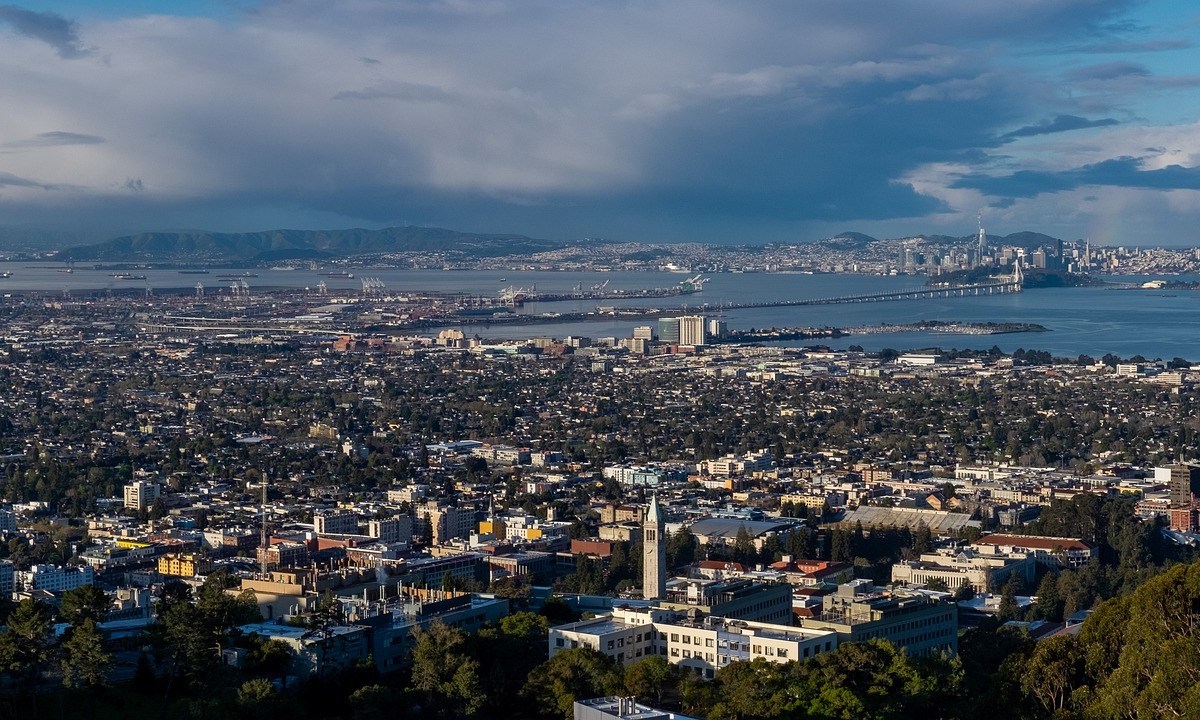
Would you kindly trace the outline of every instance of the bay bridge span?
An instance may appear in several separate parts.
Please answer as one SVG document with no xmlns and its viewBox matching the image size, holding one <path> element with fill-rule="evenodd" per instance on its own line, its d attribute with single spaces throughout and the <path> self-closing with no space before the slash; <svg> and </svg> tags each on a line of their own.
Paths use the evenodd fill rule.
<svg viewBox="0 0 1200 720">
<path fill-rule="evenodd" d="M 959 297 L 1001 294 L 1023 292 L 1023 275 L 1018 265 L 1011 276 L 994 277 L 983 282 L 959 285 L 937 285 L 913 289 L 807 299 L 742 303 L 734 303 L 722 307 L 735 308 L 750 308 L 827 305 Z"/>
</svg>

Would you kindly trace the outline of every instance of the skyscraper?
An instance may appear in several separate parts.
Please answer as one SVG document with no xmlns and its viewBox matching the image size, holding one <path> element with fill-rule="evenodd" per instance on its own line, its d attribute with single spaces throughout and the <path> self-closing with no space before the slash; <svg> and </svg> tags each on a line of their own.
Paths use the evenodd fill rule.
<svg viewBox="0 0 1200 720">
<path fill-rule="evenodd" d="M 646 512 L 643 527 L 643 599 L 664 599 L 667 572 L 666 561 L 666 547 L 664 533 L 664 521 L 660 506 L 658 505 L 656 496 L 652 496 L 650 505 Z"/>
<path fill-rule="evenodd" d="M 684 316 L 679 318 L 679 344 L 684 345 L 697 346 L 706 344 L 705 325 L 705 318 L 702 316 Z"/>
<path fill-rule="evenodd" d="M 1164 482 L 1168 485 L 1171 507 L 1190 507 L 1195 499 L 1200 493 L 1200 467 L 1182 463 L 1178 463 L 1155 469 L 1155 478 L 1157 482 Z"/>
<path fill-rule="evenodd" d="M 658 321 L 658 334 L 660 342 L 671 344 L 677 344 L 680 340 L 680 319 L 675 317 L 661 318 Z"/>
</svg>

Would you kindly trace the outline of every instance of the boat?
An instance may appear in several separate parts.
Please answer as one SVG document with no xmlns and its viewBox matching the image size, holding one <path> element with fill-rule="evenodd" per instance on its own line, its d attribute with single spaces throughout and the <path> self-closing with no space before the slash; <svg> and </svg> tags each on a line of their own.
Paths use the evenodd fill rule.
<svg viewBox="0 0 1200 720">
<path fill-rule="evenodd" d="M 57 270 L 57 272 L 62 273 L 69 274 L 73 274 L 75 269 L 71 268 L 61 268 Z"/>
<path fill-rule="evenodd" d="M 258 274 L 248 272 L 244 272 L 239 274 L 233 274 L 231 273 L 219 275 L 216 279 L 223 280 L 236 280 L 246 278 L 255 278 L 259 277 Z"/>
<path fill-rule="evenodd" d="M 128 273 L 111 273 L 109 277 L 119 280 L 147 280 L 147 275 L 136 275 Z"/>
<path fill-rule="evenodd" d="M 184 269 L 177 271 L 181 274 L 187 274 L 200 275 L 209 274 L 210 271 L 205 269 Z"/>
<path fill-rule="evenodd" d="M 334 272 L 323 273 L 325 276 L 333 278 L 342 278 L 353 279 L 354 277 L 353 273 L 346 271 L 336 271 Z"/>
<path fill-rule="evenodd" d="M 13 274 L 9 271 L 4 271 L 6 272 L 0 272 L 0 279 L 9 278 Z"/>
</svg>

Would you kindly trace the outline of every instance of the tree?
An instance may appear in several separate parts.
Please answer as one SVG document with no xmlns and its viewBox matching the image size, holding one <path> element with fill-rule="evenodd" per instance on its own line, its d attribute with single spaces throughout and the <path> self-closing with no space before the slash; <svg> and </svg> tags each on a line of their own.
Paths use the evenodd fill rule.
<svg viewBox="0 0 1200 720">
<path fill-rule="evenodd" d="M 1083 684 L 1084 654 L 1077 636 L 1061 635 L 1040 641 L 1036 645 L 1025 667 L 1021 682 L 1024 690 L 1035 699 L 1038 705 L 1048 714 L 1060 713 L 1068 707 L 1073 690 Z"/>
<path fill-rule="evenodd" d="M 732 663 L 717 670 L 715 681 L 717 691 L 710 699 L 713 703 L 703 714 L 712 720 L 746 720 L 761 718 L 767 719 L 781 717 L 789 710 L 780 698 L 786 693 L 788 680 L 785 667 L 756 657 L 753 661 Z"/>
<path fill-rule="evenodd" d="M 573 701 L 580 699 L 618 694 L 623 686 L 622 673 L 614 660 L 594 650 L 582 648 L 561 651 L 531 672 L 521 693 L 548 717 L 573 718 Z"/>
<path fill-rule="evenodd" d="M 272 717 L 276 714 L 273 710 L 277 699 L 277 694 L 273 685 L 270 681 L 262 678 L 255 678 L 242 683 L 238 688 L 236 694 L 236 704 L 240 715 L 248 720 L 259 720 Z"/>
<path fill-rule="evenodd" d="M 483 664 L 482 673 L 491 712 L 497 717 L 520 715 L 523 708 L 513 689 L 521 686 L 531 671 L 538 665 L 546 660 L 547 649 L 546 638 L 550 624 L 545 616 L 529 612 L 517 612 L 504 618 L 496 625 L 483 628 L 472 639 L 474 647 L 471 656 L 478 658 L 502 658 L 504 662 L 491 662 Z"/>
<path fill-rule="evenodd" d="M 287 679 L 295 661 L 295 653 L 289 645 L 277 639 L 269 639 L 260 643 L 248 653 L 248 660 L 251 668 L 269 678 L 279 678 L 282 690 L 287 688 Z"/>
<path fill-rule="evenodd" d="M 676 668 L 668 663 L 666 659 L 659 655 L 652 655 L 625 667 L 624 672 L 624 687 L 630 695 L 647 700 L 652 705 L 658 707 L 662 705 L 664 697 L 678 692 L 680 679 Z"/>
<path fill-rule="evenodd" d="M 396 692 L 389 688 L 378 684 L 372 684 L 356 689 L 347 699 L 352 712 L 353 720 L 383 720 L 387 718 L 395 717 L 395 710 L 398 700 Z"/>
<path fill-rule="evenodd" d="M 930 590 L 942 592 L 948 592 L 949 588 L 945 580 L 943 578 L 930 578 L 926 583 L 926 587 Z"/>
<path fill-rule="evenodd" d="M 918 524 L 912 538 L 912 551 L 917 554 L 927 553 L 932 549 L 933 541 L 931 530 L 925 522 L 921 520 Z"/>
<path fill-rule="evenodd" d="M 475 715 L 486 703 L 480 678 L 479 662 L 470 656 L 465 648 L 466 636 L 461 630 L 437 623 L 414 633 L 416 641 L 413 652 L 412 679 L 413 689 L 424 693 L 429 707 L 437 714 L 448 717 L 466 717 Z"/>
<path fill-rule="evenodd" d="M 1091 683 L 1097 687 L 1091 710 L 1099 717 L 1196 717 L 1200 710 L 1200 633 L 1197 629 L 1196 608 L 1200 606 L 1200 562 L 1189 565 L 1177 565 L 1147 582 L 1129 597 L 1103 603 L 1087 620 L 1080 635 Z"/>
<path fill-rule="evenodd" d="M 108 670 L 112 662 L 112 657 L 103 647 L 101 634 L 92 618 L 84 618 L 72 631 L 62 645 L 63 656 L 62 661 L 63 684 L 69 688 L 94 690 L 106 684 Z"/>
<path fill-rule="evenodd" d="M 673 569 L 689 565 L 695 561 L 696 541 L 690 530 L 682 526 L 673 534 L 669 534 L 666 540 L 666 557 L 668 569 Z"/>
<path fill-rule="evenodd" d="M 0 670 L 10 674 L 18 686 L 30 693 L 36 684 L 48 659 L 52 640 L 52 626 L 50 613 L 41 603 L 34 600 L 22 600 L 8 617 L 6 632 L 0 634 Z"/>
<path fill-rule="evenodd" d="M 106 594 L 94 585 L 88 584 L 65 592 L 60 603 L 59 613 L 63 620 L 73 625 L 78 625 L 82 620 L 87 619 L 99 622 L 111 606 L 111 602 Z"/>
<path fill-rule="evenodd" d="M 745 525 L 740 525 L 736 535 L 733 549 L 734 555 L 734 561 L 742 563 L 752 563 L 757 553 L 755 547 L 753 537 Z"/>
</svg>

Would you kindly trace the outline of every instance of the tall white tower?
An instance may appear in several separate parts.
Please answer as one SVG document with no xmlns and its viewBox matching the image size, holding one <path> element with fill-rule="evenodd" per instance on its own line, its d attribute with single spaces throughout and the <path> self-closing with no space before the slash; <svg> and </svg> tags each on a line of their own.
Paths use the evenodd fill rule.
<svg viewBox="0 0 1200 720">
<path fill-rule="evenodd" d="M 978 228 L 976 254 L 976 260 L 975 265 L 979 266 L 983 265 L 983 258 L 984 248 L 986 241 L 986 234 L 981 222 L 981 215 L 978 219 Z"/>
<path fill-rule="evenodd" d="M 643 599 L 664 599 L 667 573 L 666 560 L 666 547 L 664 533 L 664 519 L 656 496 L 652 496 L 650 505 L 646 512 L 643 527 Z"/>
</svg>

